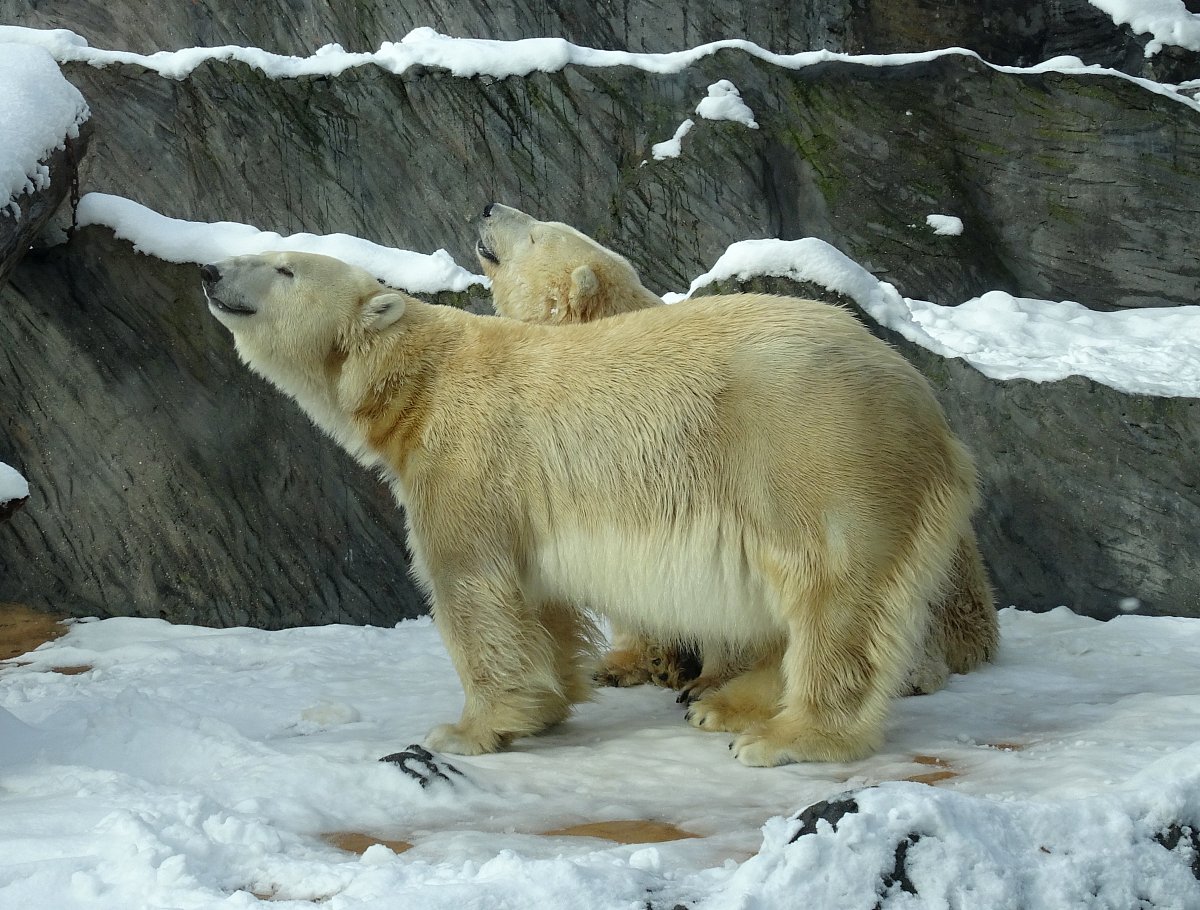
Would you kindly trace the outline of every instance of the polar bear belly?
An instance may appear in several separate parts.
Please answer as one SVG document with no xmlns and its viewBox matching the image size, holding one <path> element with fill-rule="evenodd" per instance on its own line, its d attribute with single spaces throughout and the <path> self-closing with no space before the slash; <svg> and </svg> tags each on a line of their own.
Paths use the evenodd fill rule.
<svg viewBox="0 0 1200 910">
<path fill-rule="evenodd" d="M 606 533 L 576 528 L 559 530 L 540 550 L 531 582 L 541 596 L 586 605 L 614 621 L 666 637 L 687 637 L 747 644 L 778 636 L 783 629 L 776 603 L 778 595 L 768 587 L 763 573 L 757 570 L 753 545 L 744 532 L 698 522 L 685 529 L 671 533 L 623 530 Z"/>
</svg>

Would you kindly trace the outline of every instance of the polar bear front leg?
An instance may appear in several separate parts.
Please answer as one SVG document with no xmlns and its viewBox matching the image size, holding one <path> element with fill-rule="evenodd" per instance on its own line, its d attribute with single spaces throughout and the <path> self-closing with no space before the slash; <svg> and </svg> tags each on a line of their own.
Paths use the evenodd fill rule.
<svg viewBox="0 0 1200 910">
<path fill-rule="evenodd" d="M 465 704 L 459 722 L 433 728 L 424 741 L 431 750 L 460 754 L 480 754 L 502 750 L 516 737 L 536 733 L 567 718 L 572 700 L 580 700 L 579 693 L 567 693 L 557 664 L 562 652 L 551 631 L 526 604 L 516 585 L 494 577 L 474 576 L 435 588 L 434 619 L 464 688 Z"/>
</svg>

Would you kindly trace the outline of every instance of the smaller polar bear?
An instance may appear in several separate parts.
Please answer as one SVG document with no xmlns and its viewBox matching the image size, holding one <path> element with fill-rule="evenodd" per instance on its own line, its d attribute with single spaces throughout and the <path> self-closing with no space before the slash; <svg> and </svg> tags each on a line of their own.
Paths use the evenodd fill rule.
<svg viewBox="0 0 1200 910">
<path fill-rule="evenodd" d="M 492 281 L 493 305 L 499 315 L 528 322 L 556 324 L 583 323 L 645 308 L 664 306 L 662 299 L 646 288 L 628 260 L 564 223 L 540 221 L 515 208 L 493 203 L 473 222 L 478 232 L 476 252 L 482 271 Z M 907 688 L 914 694 L 929 694 L 943 687 L 950 672 L 967 673 L 993 658 L 1000 636 L 992 593 L 973 530 L 967 530 L 956 552 L 950 583 L 940 599 L 933 604 L 930 628 L 921 656 L 909 674 Z M 614 685 L 633 685 L 648 681 L 684 689 L 688 695 L 699 694 L 733 674 L 746 657 L 706 654 L 701 678 L 694 681 L 696 658 L 686 643 L 656 641 L 633 630 L 615 628 L 613 649 L 605 656 L 597 678 Z M 692 712 L 695 720 L 705 717 L 704 712 Z"/>
<path fill-rule="evenodd" d="M 889 707 L 925 635 L 929 603 L 940 596 L 977 499 L 974 467 L 919 372 L 843 310 L 826 304 L 756 295 L 712 297 L 681 307 L 655 307 L 580 325 L 546 326 L 463 313 L 383 288 L 370 274 L 327 256 L 280 253 L 238 257 L 201 269 L 210 311 L 232 334 L 240 358 L 287 394 L 362 464 L 380 470 L 406 512 L 414 573 L 431 599 L 434 618 L 464 687 L 461 719 L 433 729 L 425 741 L 431 749 L 470 754 L 493 751 L 562 720 L 590 691 L 594 630 L 580 604 L 662 640 L 690 638 L 707 650 L 773 654 L 769 686 L 748 672 L 725 684 L 747 708 L 732 749 L 747 766 L 856 759 L 879 748 Z"/>
</svg>

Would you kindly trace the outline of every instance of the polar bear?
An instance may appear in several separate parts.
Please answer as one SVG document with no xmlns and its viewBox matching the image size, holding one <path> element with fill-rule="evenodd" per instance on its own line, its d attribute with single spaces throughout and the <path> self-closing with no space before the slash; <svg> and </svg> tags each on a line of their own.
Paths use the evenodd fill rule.
<svg viewBox="0 0 1200 910">
<path fill-rule="evenodd" d="M 930 602 L 940 596 L 977 499 L 975 469 L 921 374 L 842 309 L 817 302 L 748 295 L 706 298 L 681 307 L 656 307 L 579 325 L 535 325 L 427 304 L 381 286 L 367 271 L 315 254 L 275 253 L 238 257 L 201 268 L 209 310 L 231 333 L 240 359 L 287 394 L 363 465 L 380 470 L 406 514 L 414 573 L 431 599 L 433 615 L 463 685 L 465 701 L 460 719 L 432 729 L 425 742 L 431 749 L 464 754 L 488 753 L 560 721 L 589 693 L 593 630 L 578 603 L 664 640 L 687 637 L 717 649 L 777 650 L 783 690 L 759 690 L 752 672 L 732 679 L 741 699 L 761 701 L 756 721 L 736 733 L 732 753 L 746 766 L 857 759 L 879 748 L 889 705 L 925 636 Z"/>
<path fill-rule="evenodd" d="M 474 222 L 477 231 L 476 254 L 482 270 L 492 283 L 493 305 L 499 315 L 524 321 L 557 324 L 586 322 L 640 309 L 661 306 L 664 301 L 644 286 L 628 260 L 565 223 L 540 221 L 517 209 L 492 202 Z M 926 695 L 943 687 L 950 672 L 967 673 L 993 658 L 1000 637 L 993 595 L 973 529 L 966 530 L 956 551 L 950 582 L 942 597 L 933 604 L 930 626 L 920 657 L 908 676 L 907 691 Z M 677 642 L 657 642 L 632 630 L 614 629 L 614 648 L 604 658 L 599 679 L 618 685 L 631 685 L 647 681 L 684 688 L 688 696 L 700 694 L 734 671 L 746 658 L 706 654 L 701 677 L 693 681 L 689 666 L 696 664 L 690 649 Z M 690 717 L 714 721 L 712 715 L 696 710 Z"/>
</svg>

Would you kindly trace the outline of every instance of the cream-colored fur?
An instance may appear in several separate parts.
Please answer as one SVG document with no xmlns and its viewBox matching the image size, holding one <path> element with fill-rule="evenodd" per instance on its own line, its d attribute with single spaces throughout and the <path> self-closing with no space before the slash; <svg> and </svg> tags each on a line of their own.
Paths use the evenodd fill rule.
<svg viewBox="0 0 1200 910">
<path fill-rule="evenodd" d="M 476 250 L 483 271 L 491 281 L 497 314 L 527 322 L 558 325 L 583 323 L 626 312 L 664 305 L 660 298 L 644 287 L 629 261 L 565 224 L 539 221 L 515 209 L 494 203 L 477 222 L 480 234 Z M 723 653 L 708 653 L 706 666 L 700 664 L 693 640 L 657 641 L 641 632 L 616 625 L 613 629 L 613 647 L 603 655 L 595 674 L 598 681 L 609 685 L 632 686 L 648 682 L 697 694 L 731 675 L 736 664 Z M 503 253 L 503 263 L 489 245 Z"/>
<path fill-rule="evenodd" d="M 809 301 L 740 294 L 642 310 L 582 325 L 546 326 L 472 315 L 384 289 L 367 273 L 327 257 L 288 253 L 234 258 L 203 271 L 211 312 L 231 331 L 241 359 L 288 394 L 361 462 L 381 470 L 407 514 L 414 571 L 432 600 L 434 617 L 462 682 L 466 702 L 460 720 L 431 730 L 429 747 L 459 753 L 489 752 L 563 719 L 588 692 L 593 631 L 577 603 L 665 640 L 685 636 L 717 649 L 781 650 L 782 693 L 734 742 L 734 754 L 746 765 L 854 759 L 878 748 L 888 707 L 924 638 L 930 601 L 939 596 L 975 504 L 975 475 L 969 456 L 951 433 L 927 383 L 907 362 L 840 308 Z"/>
<path fill-rule="evenodd" d="M 627 260 L 566 224 L 540 221 L 512 207 L 492 203 L 474 223 L 479 233 L 477 253 L 482 270 L 493 282 L 493 305 L 499 315 L 530 322 L 560 324 L 584 322 L 663 304 L 663 300 L 643 286 L 636 271 Z M 966 673 L 992 658 L 998 645 L 998 626 L 991 588 L 972 529 L 968 528 L 959 543 L 949 584 L 943 596 L 933 604 L 930 631 L 907 681 L 908 690 L 921 695 L 943 687 L 949 672 Z M 669 664 L 679 648 L 622 629 L 618 631 L 619 647 L 605 656 L 603 677 L 625 685 L 657 678 L 653 673 L 664 674 L 672 681 L 681 677 Z M 702 676 L 684 685 L 687 694 L 697 697 L 720 686 L 745 663 L 745 656 L 705 654 Z M 728 716 L 730 699 L 727 695 L 720 713 L 702 704 L 688 715 L 695 724 L 708 728 L 714 715 Z M 657 662 L 650 669 L 637 661 L 640 655 Z M 712 726 L 729 729 L 723 721 Z"/>
</svg>

